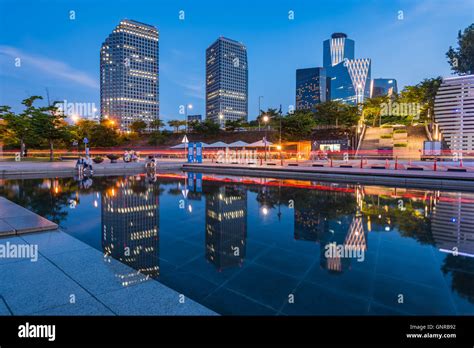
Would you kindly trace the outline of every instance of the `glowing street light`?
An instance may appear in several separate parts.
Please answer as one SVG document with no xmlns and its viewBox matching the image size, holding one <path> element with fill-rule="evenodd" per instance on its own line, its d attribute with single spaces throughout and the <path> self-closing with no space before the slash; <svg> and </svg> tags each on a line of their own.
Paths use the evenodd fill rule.
<svg viewBox="0 0 474 348">
<path fill-rule="evenodd" d="M 193 106 L 192 104 L 187 104 L 185 107 L 185 134 L 187 133 L 188 127 L 188 109 L 192 110 Z"/>
<path fill-rule="evenodd" d="M 267 161 L 267 137 L 268 123 L 269 119 L 268 115 L 265 115 L 263 118 L 263 120 L 265 124 L 265 161 Z"/>
<path fill-rule="evenodd" d="M 223 124 L 224 116 L 222 113 L 219 113 L 219 121 L 221 128 L 223 128 Z"/>
</svg>

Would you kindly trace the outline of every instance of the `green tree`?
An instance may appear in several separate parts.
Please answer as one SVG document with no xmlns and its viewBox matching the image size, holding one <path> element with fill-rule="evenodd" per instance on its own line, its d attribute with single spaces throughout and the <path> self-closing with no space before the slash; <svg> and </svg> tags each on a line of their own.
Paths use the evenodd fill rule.
<svg viewBox="0 0 474 348">
<path fill-rule="evenodd" d="M 292 114 L 289 114 L 282 118 L 282 138 L 291 141 L 295 141 L 309 138 L 316 123 L 312 113 L 308 111 L 297 111 Z"/>
<path fill-rule="evenodd" d="M 109 147 L 118 145 L 119 141 L 119 134 L 117 131 L 117 129 L 110 125 L 110 123 L 106 120 L 104 120 L 99 123 L 95 123 L 95 125 L 91 128 L 90 133 L 89 141 L 91 147 Z"/>
<path fill-rule="evenodd" d="M 168 125 L 173 128 L 174 128 L 174 132 L 177 133 L 179 132 L 179 128 L 183 125 L 183 121 L 177 120 L 170 120 L 169 122 L 168 120 Z"/>
<path fill-rule="evenodd" d="M 409 115 L 413 118 L 419 119 L 421 121 L 425 121 L 429 119 L 429 117 L 433 117 L 434 103 L 437 91 L 442 82 L 442 77 L 436 77 L 422 80 L 421 82 L 414 86 L 406 86 L 401 92 L 397 101 L 399 103 L 415 103 L 420 105 L 419 115 Z"/>
<path fill-rule="evenodd" d="M 451 45 L 446 55 L 452 70 L 453 71 L 458 74 L 474 74 L 474 23 L 469 26 L 470 27 L 465 28 L 463 33 L 461 30 L 458 33 L 458 47 L 454 49 Z"/>
<path fill-rule="evenodd" d="M 82 119 L 78 121 L 74 127 L 74 136 L 75 138 L 78 142 L 80 144 L 82 143 L 84 138 L 86 138 L 90 141 L 91 141 L 92 133 L 94 129 L 98 124 L 98 123 L 90 120 Z"/>
<path fill-rule="evenodd" d="M 6 122 L 5 129 L 8 133 L 4 136 L 7 140 L 11 140 L 12 137 L 18 140 L 20 144 L 20 155 L 23 156 L 26 144 L 35 138 L 31 121 L 32 116 L 37 110 L 35 106 L 33 105 L 35 101 L 43 98 L 39 96 L 32 96 L 23 100 L 22 103 L 25 108 L 21 113 L 17 114 L 11 111 L 11 107 L 7 106 L 0 106 L 0 115 Z"/>
<path fill-rule="evenodd" d="M 165 126 L 165 123 L 160 119 L 154 119 L 154 120 L 150 122 L 149 127 L 155 131 L 158 131 Z"/>
<path fill-rule="evenodd" d="M 377 96 L 379 97 L 366 98 L 362 106 L 362 118 L 364 123 L 369 124 L 375 126 L 377 122 L 381 123 L 381 119 L 383 110 L 383 105 L 389 102 L 389 96 Z"/>
<path fill-rule="evenodd" d="M 194 131 L 197 133 L 208 135 L 215 135 L 219 133 L 220 129 L 220 125 L 210 119 L 206 119 L 206 120 L 202 122 L 195 125 L 194 126 Z"/>
<path fill-rule="evenodd" d="M 147 127 L 147 123 L 145 121 L 141 120 L 137 120 L 131 123 L 133 124 L 130 125 L 130 129 L 134 132 L 140 135 L 144 132 Z"/>
<path fill-rule="evenodd" d="M 42 139 L 48 144 L 50 152 L 50 161 L 54 161 L 54 144 L 56 141 L 65 140 L 70 137 L 70 129 L 65 121 L 65 116 L 61 110 L 57 106 L 58 102 L 54 102 L 51 106 L 37 108 L 33 108 L 31 120 L 34 132 L 41 135 Z M 42 100 L 42 97 L 38 98 Z"/>
<path fill-rule="evenodd" d="M 225 130 L 228 131 L 234 131 L 237 129 L 242 128 L 243 124 L 243 120 L 239 119 L 240 120 L 226 120 L 225 125 Z"/>
<path fill-rule="evenodd" d="M 346 104 L 339 101 L 329 101 L 318 104 L 315 109 L 315 120 L 318 125 L 333 125 L 352 126 L 356 125 L 359 119 L 359 115 L 358 106 Z"/>
</svg>

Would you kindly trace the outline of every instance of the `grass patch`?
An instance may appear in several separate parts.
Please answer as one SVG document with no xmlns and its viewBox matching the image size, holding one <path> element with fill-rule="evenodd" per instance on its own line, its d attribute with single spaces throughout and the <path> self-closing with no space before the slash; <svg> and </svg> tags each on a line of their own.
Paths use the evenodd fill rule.
<svg viewBox="0 0 474 348">
<path fill-rule="evenodd" d="M 406 143 L 398 143 L 394 144 L 394 147 L 406 147 L 409 145 Z"/>
<path fill-rule="evenodd" d="M 408 132 L 404 129 L 395 129 L 393 133 L 399 134 L 406 133 Z"/>
<path fill-rule="evenodd" d="M 380 136 L 380 139 L 391 139 L 393 137 L 392 134 L 384 134 Z"/>
</svg>

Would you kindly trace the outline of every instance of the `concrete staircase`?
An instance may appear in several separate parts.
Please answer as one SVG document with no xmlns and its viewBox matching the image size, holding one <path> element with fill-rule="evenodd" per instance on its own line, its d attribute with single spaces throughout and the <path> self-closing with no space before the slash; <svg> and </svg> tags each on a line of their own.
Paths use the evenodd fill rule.
<svg viewBox="0 0 474 348">
<path fill-rule="evenodd" d="M 417 126 L 404 126 L 382 127 L 369 127 L 367 128 L 359 150 L 358 155 L 369 158 L 386 159 L 391 159 L 397 157 L 400 159 L 411 159 L 415 160 L 420 159 L 424 141 L 428 139 L 423 125 Z"/>
</svg>

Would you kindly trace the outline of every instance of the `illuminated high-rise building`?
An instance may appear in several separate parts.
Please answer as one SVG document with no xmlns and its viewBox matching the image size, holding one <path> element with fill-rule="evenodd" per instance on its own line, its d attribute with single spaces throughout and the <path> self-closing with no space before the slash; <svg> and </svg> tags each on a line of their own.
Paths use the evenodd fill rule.
<svg viewBox="0 0 474 348">
<path fill-rule="evenodd" d="M 143 181 L 138 181 L 130 179 L 125 179 L 116 186 L 109 189 L 102 194 L 102 246 L 104 253 L 138 271 L 127 274 L 117 274 L 124 286 L 133 284 L 144 279 L 140 274 L 153 278 L 159 277 L 159 194 L 156 186 L 147 184 Z"/>
<path fill-rule="evenodd" d="M 391 78 L 376 78 L 371 80 L 370 95 L 371 98 L 375 97 L 384 96 L 390 96 L 395 94 L 398 93 L 397 86 L 397 82 L 395 79 Z"/>
<path fill-rule="evenodd" d="M 325 102 L 328 95 L 328 88 L 325 68 L 317 68 L 296 69 L 296 110 L 314 110 L 318 103 Z"/>
<path fill-rule="evenodd" d="M 459 157 L 463 151 L 474 151 L 474 74 L 454 77 L 444 78 L 442 83 L 438 90 L 435 98 L 434 111 L 434 117 L 444 140 L 452 151 L 457 152 Z"/>
<path fill-rule="evenodd" d="M 362 103 L 364 99 L 370 97 L 371 63 L 371 59 L 367 58 L 359 59 L 355 59 L 355 44 L 353 40 L 347 38 L 347 35 L 343 33 L 333 33 L 330 39 L 323 41 L 323 67 L 327 70 L 327 75 L 330 79 L 330 99 L 352 104 Z"/>
<path fill-rule="evenodd" d="M 242 120 L 247 121 L 248 113 L 248 81 L 247 48 L 241 43 L 227 38 L 221 37 L 206 49 L 206 117 L 224 127 L 226 120 Z"/>
<path fill-rule="evenodd" d="M 141 120 L 147 123 L 159 118 L 159 33 L 156 27 L 131 20 L 122 20 L 107 38 L 102 45 L 100 53 L 100 83 L 101 105 L 101 118 L 112 120 L 121 130 L 126 131 L 130 130 L 130 126 L 134 121 Z"/>
<path fill-rule="evenodd" d="M 240 265 L 244 260 L 246 253 L 247 221 L 247 195 L 245 190 L 236 187 L 227 186 L 220 187 L 214 192 L 206 195 L 206 258 L 211 262 L 220 270 Z"/>
</svg>

